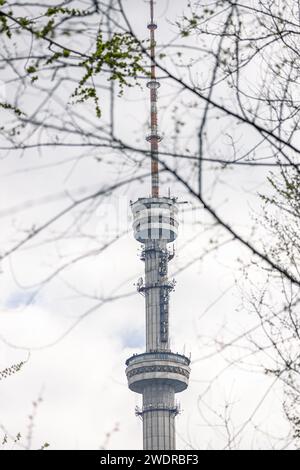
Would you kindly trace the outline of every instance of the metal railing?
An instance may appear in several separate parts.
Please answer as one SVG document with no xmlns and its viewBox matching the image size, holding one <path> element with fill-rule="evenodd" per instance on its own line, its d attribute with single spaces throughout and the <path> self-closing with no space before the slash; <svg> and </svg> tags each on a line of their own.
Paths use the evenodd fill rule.
<svg viewBox="0 0 300 470">
<path fill-rule="evenodd" d="M 185 356 L 177 353 L 165 352 L 161 352 L 157 351 L 159 352 L 147 352 L 140 354 L 136 354 L 132 356 L 126 361 L 126 366 L 131 365 L 146 361 L 157 360 L 169 361 L 173 361 L 189 366 L 190 362 L 190 358 L 189 358 Z"/>
</svg>

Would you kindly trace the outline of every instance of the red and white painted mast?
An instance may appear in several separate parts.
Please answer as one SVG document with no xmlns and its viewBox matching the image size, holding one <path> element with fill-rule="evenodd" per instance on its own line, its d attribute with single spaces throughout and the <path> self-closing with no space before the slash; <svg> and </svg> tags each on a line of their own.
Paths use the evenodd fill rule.
<svg viewBox="0 0 300 470">
<path fill-rule="evenodd" d="M 160 85 L 156 77 L 156 66 L 155 53 L 156 49 L 155 32 L 157 25 L 154 20 L 154 0 L 150 0 L 150 22 L 147 27 L 150 31 L 150 45 L 151 67 L 151 79 L 147 85 L 150 90 L 151 118 L 151 130 L 150 135 L 147 136 L 147 141 L 150 142 L 151 148 L 151 191 L 152 197 L 159 197 L 159 181 L 158 158 L 158 146 L 161 139 L 160 135 L 158 133 L 158 122 L 157 99 L 157 91 Z"/>
</svg>

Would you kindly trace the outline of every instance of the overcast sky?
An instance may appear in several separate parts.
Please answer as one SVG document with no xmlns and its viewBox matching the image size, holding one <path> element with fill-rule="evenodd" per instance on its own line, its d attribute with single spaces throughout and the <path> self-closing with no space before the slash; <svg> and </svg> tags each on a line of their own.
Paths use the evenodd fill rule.
<svg viewBox="0 0 300 470">
<path fill-rule="evenodd" d="M 135 405 L 140 405 L 140 397 L 128 390 L 125 373 L 125 360 L 134 353 L 144 351 L 144 299 L 135 290 L 134 282 L 143 274 L 143 265 L 138 256 L 139 246 L 133 238 L 129 200 L 149 194 L 149 181 L 118 190 L 111 198 L 104 198 L 96 209 L 93 218 L 86 217 L 86 226 L 103 244 L 112 239 L 116 233 L 126 232 L 100 255 L 90 257 L 60 275 L 37 293 L 37 284 L 62 263 L 63 256 L 80 254 L 95 247 L 92 241 L 67 235 L 57 243 L 47 243 L 47 235 L 2 263 L 0 278 L 0 369 L 28 359 L 20 372 L 0 382 L 0 423 L 13 435 L 21 433 L 25 442 L 28 431 L 28 417 L 32 411 L 32 401 L 42 397 L 34 423 L 33 448 L 38 448 L 47 441 L 53 449 L 97 449 L 104 445 L 112 449 L 137 449 L 142 447 L 142 423 L 134 414 Z M 240 258 L 247 262 L 249 254 L 236 243 L 227 243 L 217 251 L 197 260 L 209 244 L 212 235 L 224 242 L 230 238 L 222 232 L 205 232 L 204 225 L 210 219 L 180 185 L 172 186 L 172 194 L 189 203 L 180 215 L 181 223 L 175 258 L 170 264 L 171 277 L 174 272 L 177 284 L 171 299 L 170 314 L 172 350 L 192 356 L 190 387 L 177 397 L 183 411 L 177 419 L 177 445 L 179 449 L 224 448 L 228 439 L 217 415 L 226 412 L 226 404 L 230 403 L 231 419 L 237 432 L 236 443 L 241 448 L 268 448 L 270 441 L 269 432 L 276 437 L 284 437 L 288 429 L 282 414 L 282 389 L 273 379 L 260 373 L 261 358 L 247 357 L 247 365 L 228 365 L 243 354 L 241 350 L 218 354 L 214 338 L 225 342 L 257 324 L 257 318 L 249 312 L 242 294 L 244 283 Z M 118 180 L 121 166 L 107 166 L 105 171 L 99 171 L 99 164 L 86 152 L 81 159 L 58 166 L 43 168 L 47 164 L 59 163 L 79 155 L 79 149 L 53 147 L 42 154 L 35 150 L 27 151 L 22 158 L 14 151 L 0 159 L 0 231 L 1 251 L 12 245 L 24 231 L 50 217 L 69 203 L 66 197 L 50 202 L 37 203 L 46 196 L 85 187 L 88 193 L 98 187 Z M 221 173 L 217 185 L 208 165 L 204 175 L 204 187 L 207 195 L 222 212 L 223 217 L 236 225 L 242 233 L 250 233 L 250 225 L 261 208 L 256 192 L 269 189 L 265 186 L 266 170 L 239 166 Z M 121 136 L 133 144 L 143 142 L 148 116 L 148 95 L 146 87 L 125 90 L 124 96 L 117 99 L 116 125 Z M 165 43 L 176 35 L 176 27 L 172 22 L 183 12 L 182 0 L 161 0 L 157 2 L 158 42 Z M 168 132 L 172 128 L 171 115 L 175 103 L 171 85 L 162 81 L 160 92 L 160 124 L 165 137 L 164 148 L 171 148 Z M 148 8 L 142 0 L 123 1 L 129 17 L 140 38 L 147 37 Z M 99 307 L 77 322 L 80 316 L 96 304 L 92 295 L 108 297 L 116 293 L 129 295 Z M 185 144 L 195 149 L 194 122 L 185 115 Z M 73 219 L 67 218 L 52 229 L 51 236 L 66 231 Z M 3 212 L 10 208 L 21 208 L 25 201 L 36 201 L 30 208 L 7 215 Z M 215 378 L 202 403 L 197 399 L 207 387 Z M 4 81 L 2 89 L 7 96 L 13 86 Z M 29 110 L 32 105 L 28 96 L 23 103 Z M 105 121 L 108 111 L 105 100 L 103 106 Z M 106 435 L 117 427 L 107 443 Z M 255 432 L 257 425 L 264 432 Z M 178 107 L 183 103 L 178 95 Z"/>
</svg>

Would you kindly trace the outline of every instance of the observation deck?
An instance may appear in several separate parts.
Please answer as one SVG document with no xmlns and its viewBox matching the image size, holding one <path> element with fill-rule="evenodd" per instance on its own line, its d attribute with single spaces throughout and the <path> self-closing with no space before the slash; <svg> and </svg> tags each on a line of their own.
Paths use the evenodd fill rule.
<svg viewBox="0 0 300 470">
<path fill-rule="evenodd" d="M 170 352 L 159 352 L 148 352 L 131 356 L 126 362 L 127 367 L 126 372 L 129 388 L 134 392 L 142 394 L 147 386 L 151 384 L 158 383 L 172 386 L 175 393 L 183 392 L 188 386 L 190 371 L 190 359 L 186 356 Z"/>
</svg>

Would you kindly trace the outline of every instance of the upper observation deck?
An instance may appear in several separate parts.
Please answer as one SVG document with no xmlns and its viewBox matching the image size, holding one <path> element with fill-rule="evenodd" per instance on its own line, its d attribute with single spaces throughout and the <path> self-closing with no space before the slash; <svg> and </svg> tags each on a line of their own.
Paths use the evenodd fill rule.
<svg viewBox="0 0 300 470">
<path fill-rule="evenodd" d="M 140 198 L 135 202 L 131 203 L 131 207 L 133 214 L 133 221 L 134 235 L 137 240 L 142 243 L 152 240 L 162 240 L 168 243 L 172 242 L 177 238 L 178 230 L 178 221 L 177 219 L 178 209 L 175 198 L 165 197 L 150 197 L 148 198 Z"/>
</svg>

